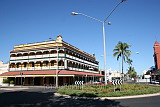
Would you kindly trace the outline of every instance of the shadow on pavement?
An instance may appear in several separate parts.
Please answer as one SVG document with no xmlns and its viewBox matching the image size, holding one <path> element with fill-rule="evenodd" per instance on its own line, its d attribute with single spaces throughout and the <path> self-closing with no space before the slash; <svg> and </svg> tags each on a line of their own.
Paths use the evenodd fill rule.
<svg viewBox="0 0 160 107">
<path fill-rule="evenodd" d="M 114 101 L 115 100 L 110 100 L 106 99 L 106 100 L 97 99 L 93 99 L 77 98 L 74 97 L 68 98 L 61 96 L 54 96 L 53 92 L 41 93 L 43 92 L 33 92 L 19 91 L 15 91 L 13 92 L 8 92 L 0 93 L 0 107 L 47 107 L 56 107 L 54 106 L 61 107 L 76 107 L 74 106 L 81 107 L 125 107 L 120 105 L 120 102 Z"/>
</svg>

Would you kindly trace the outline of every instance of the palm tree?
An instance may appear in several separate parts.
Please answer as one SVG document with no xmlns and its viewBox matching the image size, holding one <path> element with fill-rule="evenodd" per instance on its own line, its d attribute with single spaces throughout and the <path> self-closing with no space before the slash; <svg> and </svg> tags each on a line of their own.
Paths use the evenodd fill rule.
<svg viewBox="0 0 160 107">
<path fill-rule="evenodd" d="M 130 78 L 135 78 L 137 74 L 135 71 L 134 67 L 131 67 L 131 65 L 128 69 L 127 75 L 128 73 Z"/>
<path fill-rule="evenodd" d="M 129 59 L 125 62 L 127 62 L 129 66 L 133 66 L 132 65 L 133 60 Z"/>
<path fill-rule="evenodd" d="M 113 56 L 116 57 L 117 55 L 117 59 L 118 61 L 121 56 L 122 62 L 122 74 L 123 76 L 123 63 L 127 61 L 129 56 L 131 55 L 131 51 L 129 50 L 128 50 L 131 45 L 130 45 L 126 43 L 122 43 L 120 40 L 117 45 L 116 45 L 114 50 L 112 51 L 114 52 Z M 123 78 L 124 77 L 122 77 L 122 78 Z"/>
</svg>

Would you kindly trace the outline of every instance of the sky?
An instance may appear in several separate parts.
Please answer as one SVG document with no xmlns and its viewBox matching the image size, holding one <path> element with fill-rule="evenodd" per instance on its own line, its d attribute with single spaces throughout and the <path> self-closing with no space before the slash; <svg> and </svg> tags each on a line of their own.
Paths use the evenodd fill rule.
<svg viewBox="0 0 160 107">
<path fill-rule="evenodd" d="M 10 51 L 13 50 L 14 45 L 45 41 L 50 40 L 47 38 L 51 37 L 55 40 L 58 35 L 62 35 L 63 40 L 90 54 L 95 53 L 96 55 L 96 60 L 99 61 L 99 68 L 103 70 L 103 46 L 102 27 L 102 23 L 80 15 L 72 16 L 70 12 L 77 12 L 85 14 L 96 18 L 103 21 L 107 17 L 111 11 L 121 0 L 0 0 L 0 60 L 5 62 L 9 60 Z M 113 55 L 113 50 L 119 41 L 124 42 L 131 45 L 130 49 L 132 52 L 131 58 L 133 61 L 133 65 L 137 73 L 140 74 L 145 70 L 148 69 L 152 66 L 154 66 L 153 53 L 153 46 L 156 40 L 160 42 L 160 11 L 160 0 L 128 0 L 122 3 L 109 18 L 107 21 L 111 22 L 113 24 L 109 25 L 105 24 L 106 37 L 107 65 L 107 69 L 111 68 L 114 70 L 121 70 L 121 64 Z M 126 74 L 128 65 L 125 64 L 124 71 Z M 136 54 L 137 51 L 140 54 Z"/>
</svg>

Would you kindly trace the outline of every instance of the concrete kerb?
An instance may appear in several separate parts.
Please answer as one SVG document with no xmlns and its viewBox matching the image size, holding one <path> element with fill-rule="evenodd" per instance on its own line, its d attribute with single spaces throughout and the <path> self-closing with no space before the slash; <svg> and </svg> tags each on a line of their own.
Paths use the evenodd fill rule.
<svg viewBox="0 0 160 107">
<path fill-rule="evenodd" d="M 6 90 L 10 91 L 14 91 L 21 90 L 30 89 L 27 87 L 0 87 L 0 90 L 5 90 L 8 91 Z"/>
<path fill-rule="evenodd" d="M 75 96 L 63 95 L 58 93 L 54 93 L 55 96 L 62 96 L 66 98 L 72 98 L 70 97 L 75 98 L 79 98 L 92 99 L 99 99 L 103 100 L 108 99 L 122 99 L 135 98 L 142 98 L 146 97 L 159 96 L 160 94 L 160 93 L 149 94 L 139 95 L 128 96 L 116 97 L 79 97 Z M 149 83 L 150 86 L 159 87 L 160 87 L 160 85 L 150 84 Z"/>
<path fill-rule="evenodd" d="M 46 86 L 1 86 L 0 87 L 1 88 L 41 88 L 42 87 L 42 88 Z"/>
<path fill-rule="evenodd" d="M 146 97 L 159 96 L 160 94 L 160 93 L 150 94 L 141 95 L 129 96 L 115 97 L 79 97 L 75 96 L 63 95 L 58 93 L 54 93 L 55 96 L 62 96 L 66 98 L 72 98 L 77 99 L 78 98 L 91 99 L 99 99 L 103 100 L 108 99 L 112 100 L 113 99 L 123 99 L 136 98 L 142 98 Z"/>
<path fill-rule="evenodd" d="M 33 89 L 40 88 L 46 89 L 45 88 L 44 86 L 43 86 L 0 86 L 0 90 L 8 90 L 12 91 L 19 90 L 30 89 L 35 88 Z"/>
</svg>

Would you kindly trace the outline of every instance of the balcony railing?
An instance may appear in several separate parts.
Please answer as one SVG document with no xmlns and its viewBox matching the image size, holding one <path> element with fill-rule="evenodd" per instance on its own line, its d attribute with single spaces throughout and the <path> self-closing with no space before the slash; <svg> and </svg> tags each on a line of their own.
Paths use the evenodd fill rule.
<svg viewBox="0 0 160 107">
<path fill-rule="evenodd" d="M 10 60 L 14 60 L 27 59 L 32 59 L 39 58 L 43 58 L 48 57 L 46 58 L 53 57 L 57 57 L 57 53 L 55 54 L 50 54 L 36 55 L 28 56 L 14 57 L 10 57 Z M 61 57 L 65 57 L 65 54 L 63 53 L 59 53 L 58 56 Z"/>
<path fill-rule="evenodd" d="M 56 71 L 57 67 L 58 66 L 50 66 L 46 67 L 33 67 L 19 68 L 10 68 L 9 71 L 24 71 L 37 70 L 46 70 L 55 69 Z M 99 73 L 96 71 L 94 71 L 82 69 L 76 68 L 68 67 L 69 70 L 79 71 L 83 72 L 94 73 Z M 63 66 L 59 66 L 58 69 L 65 69 L 65 67 Z"/>
<path fill-rule="evenodd" d="M 81 59 L 70 55 L 66 55 L 66 57 L 79 61 L 84 63 L 98 67 L 98 65 L 91 62 L 87 61 Z"/>
<path fill-rule="evenodd" d="M 34 70 L 44 70 L 57 69 L 57 67 L 55 66 L 50 66 L 46 67 L 32 67 L 18 68 L 11 68 L 8 70 L 13 71 L 21 71 Z M 58 69 L 64 69 L 66 67 L 62 66 L 59 66 Z"/>
</svg>

